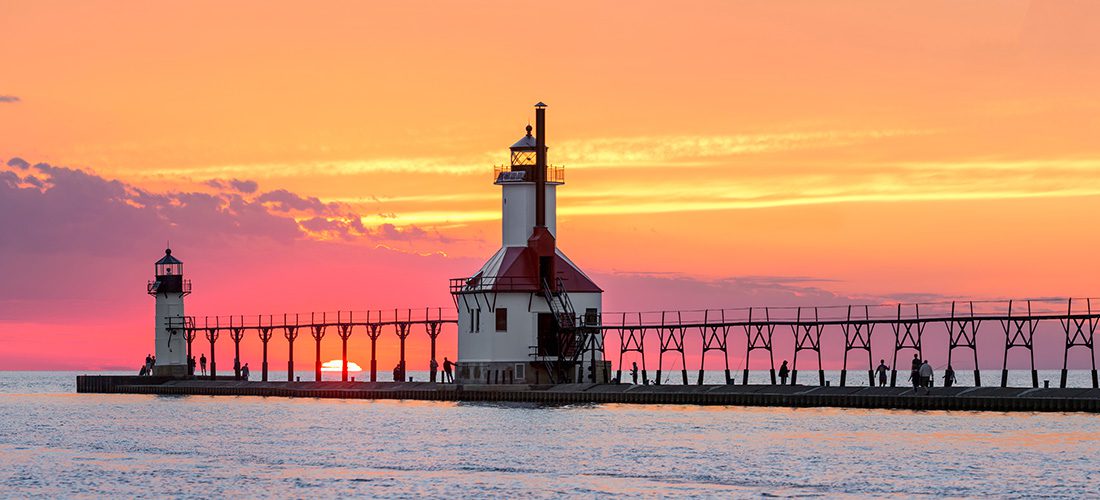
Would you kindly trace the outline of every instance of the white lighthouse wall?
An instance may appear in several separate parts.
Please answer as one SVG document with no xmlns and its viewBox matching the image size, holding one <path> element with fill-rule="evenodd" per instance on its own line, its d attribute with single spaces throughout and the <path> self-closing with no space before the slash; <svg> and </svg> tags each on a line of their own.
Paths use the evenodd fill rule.
<svg viewBox="0 0 1100 500">
<path fill-rule="evenodd" d="M 160 375 L 182 376 L 187 374 L 186 343 L 183 330 L 181 329 L 184 314 L 183 293 L 158 293 L 156 297 L 155 324 L 155 347 L 156 365 L 153 373 Z M 176 326 L 174 333 L 169 330 L 168 318 L 174 318 L 172 325 Z"/>
<path fill-rule="evenodd" d="M 511 381 L 517 383 L 535 383 L 530 364 L 536 359 L 531 355 L 536 352 L 538 313 L 551 313 L 545 298 L 527 293 L 496 293 L 494 310 L 489 310 L 495 298 L 492 293 L 477 294 L 477 301 L 472 294 L 459 298 L 458 309 L 458 377 L 460 382 L 483 383 L 487 380 Z M 570 293 L 569 298 L 577 315 L 584 315 L 587 309 L 594 308 L 598 313 L 602 311 L 602 293 Z M 507 330 L 496 331 L 496 309 L 507 309 Z M 597 360 L 602 360 L 602 353 L 597 353 Z M 517 369 L 517 363 L 525 367 Z"/>
<path fill-rule="evenodd" d="M 527 182 L 518 182 L 514 183 L 502 183 L 502 246 L 525 246 L 535 224 L 535 184 Z M 556 237 L 556 190 L 557 184 L 546 184 L 546 224 L 549 231 Z"/>
</svg>

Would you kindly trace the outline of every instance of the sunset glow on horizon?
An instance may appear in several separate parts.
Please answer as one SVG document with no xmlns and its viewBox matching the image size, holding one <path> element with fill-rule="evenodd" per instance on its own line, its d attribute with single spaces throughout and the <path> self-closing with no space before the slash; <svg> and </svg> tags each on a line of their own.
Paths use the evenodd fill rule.
<svg viewBox="0 0 1100 500">
<path fill-rule="evenodd" d="M 500 244 L 500 190 L 491 176 L 533 117 L 532 104 L 547 102 L 550 163 L 564 167 L 566 183 L 558 191 L 558 243 L 604 290 L 605 311 L 1030 297 L 1098 297 L 1100 193 L 1100 3 L 1018 1 L 983 3 L 766 2 L 612 3 L 329 3 L 313 9 L 291 2 L 5 2 L 0 8 L 4 68 L 0 94 L 0 365 L 7 369 L 136 369 L 151 346 L 152 302 L 144 289 L 169 240 L 194 286 L 186 313 L 213 316 L 408 309 L 420 316 L 454 311 L 446 280 L 474 273 Z M 418 329 L 408 340 L 410 370 L 427 369 L 428 338 Z M 385 331 L 377 368 L 387 374 L 398 358 L 395 334 Z M 323 371 L 340 371 L 339 339 L 332 333 L 322 346 Z M 369 341 L 361 330 L 349 338 L 349 358 L 368 360 Z M 313 367 L 313 342 L 304 333 L 295 348 L 300 369 Z M 242 342 L 242 357 L 259 367 L 260 343 L 252 334 Z M 285 339 L 276 335 L 270 365 L 286 367 Z M 440 336 L 438 359 L 454 355 L 454 330 Z M 220 368 L 231 366 L 231 350 L 218 346 Z"/>
<path fill-rule="evenodd" d="M 342 372 L 343 364 L 342 360 L 338 359 L 333 359 L 322 364 L 321 372 Z M 361 372 L 362 370 L 360 366 L 355 362 L 349 361 L 347 370 L 350 372 Z"/>
</svg>

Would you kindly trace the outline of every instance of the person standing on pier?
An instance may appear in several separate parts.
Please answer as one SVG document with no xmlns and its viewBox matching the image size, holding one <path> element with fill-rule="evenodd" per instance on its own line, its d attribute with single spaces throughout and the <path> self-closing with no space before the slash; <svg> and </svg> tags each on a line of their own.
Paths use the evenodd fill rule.
<svg viewBox="0 0 1100 500">
<path fill-rule="evenodd" d="M 879 365 L 876 370 L 878 375 L 879 387 L 885 387 L 887 383 L 887 373 L 889 369 L 885 363 L 885 359 L 881 359 Z"/>
<path fill-rule="evenodd" d="M 632 377 L 632 383 L 635 385 L 639 384 L 638 383 L 638 366 L 636 362 L 633 362 L 632 365 L 631 373 Z"/>
<path fill-rule="evenodd" d="M 201 354 L 200 357 L 199 362 L 202 376 L 206 376 L 207 374 L 207 359 L 205 356 L 205 354 Z"/>
<path fill-rule="evenodd" d="M 196 362 L 194 357 L 190 356 L 187 360 L 188 374 L 190 376 L 194 376 L 195 374 Z"/>
<path fill-rule="evenodd" d="M 784 360 L 781 365 L 779 372 L 779 376 L 781 381 L 781 385 L 787 385 L 787 379 L 789 374 L 788 361 Z"/>
<path fill-rule="evenodd" d="M 151 354 L 147 354 L 146 358 L 145 359 L 145 371 L 144 369 L 145 374 L 151 375 L 152 369 L 152 358 Z"/>
<path fill-rule="evenodd" d="M 453 372 L 453 363 L 445 356 L 443 365 L 444 381 L 448 383 L 454 383 Z"/>
<path fill-rule="evenodd" d="M 926 359 L 924 360 L 919 369 L 919 373 L 920 385 L 926 389 L 926 393 L 931 386 L 933 371 L 931 366 Z"/>
<path fill-rule="evenodd" d="M 432 358 L 429 365 L 430 369 L 430 381 L 435 383 L 436 379 L 436 375 L 438 370 L 439 365 L 437 361 L 433 358 Z"/>
<path fill-rule="evenodd" d="M 918 355 L 919 354 L 914 354 L 911 369 L 910 381 L 912 382 L 914 389 L 916 389 L 922 386 L 921 381 L 920 375 L 920 371 L 922 363 Z"/>
<path fill-rule="evenodd" d="M 952 387 L 957 381 L 954 370 L 950 364 L 946 368 L 943 383 L 945 387 Z"/>
<path fill-rule="evenodd" d="M 242 378 L 244 381 L 248 381 L 250 372 L 249 368 L 247 363 L 245 363 L 243 367 L 241 369 L 241 374 Z"/>
</svg>

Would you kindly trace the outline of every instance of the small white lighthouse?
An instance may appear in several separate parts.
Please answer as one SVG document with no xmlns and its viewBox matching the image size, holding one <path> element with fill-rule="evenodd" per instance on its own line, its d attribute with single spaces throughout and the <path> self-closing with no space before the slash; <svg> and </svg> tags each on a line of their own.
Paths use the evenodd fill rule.
<svg viewBox="0 0 1100 500">
<path fill-rule="evenodd" d="M 147 293 L 155 297 L 155 351 L 156 363 L 153 371 L 153 375 L 182 377 L 188 375 L 187 347 L 184 337 L 184 302 L 183 297 L 191 292 L 191 282 L 183 278 L 183 263 L 173 256 L 170 248 L 165 250 L 165 256 L 155 263 L 155 280 L 148 283 Z"/>
<path fill-rule="evenodd" d="M 603 361 L 597 328 L 602 308 L 602 290 L 556 247 L 556 188 L 564 183 L 564 168 L 548 165 L 546 139 L 546 105 L 538 102 L 535 106 L 536 118 L 535 135 L 528 124 L 525 136 L 510 147 L 510 163 L 494 169 L 494 183 L 502 187 L 502 247 L 471 277 L 451 280 L 451 291 L 458 309 L 458 338 L 457 381 L 467 383 L 522 383 L 605 382 L 608 374 L 607 362 Z"/>
</svg>

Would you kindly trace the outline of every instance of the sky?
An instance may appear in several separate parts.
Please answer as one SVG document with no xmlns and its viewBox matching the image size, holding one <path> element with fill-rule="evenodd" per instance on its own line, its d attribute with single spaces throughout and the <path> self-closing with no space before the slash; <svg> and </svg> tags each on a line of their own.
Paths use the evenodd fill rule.
<svg viewBox="0 0 1100 500">
<path fill-rule="evenodd" d="M 195 285 L 186 312 L 198 315 L 453 307 L 445 280 L 474 272 L 500 244 L 500 194 L 490 175 L 533 117 L 533 103 L 547 102 L 550 162 L 566 167 L 566 184 L 559 189 L 559 246 L 604 288 L 605 311 L 863 303 L 970 298 L 1097 297 L 1100 196 L 1100 5 L 1085 1 L 1024 2 L 454 2 L 72 2 L 0 0 L 0 369 L 89 369 L 135 367 L 152 347 L 152 300 L 143 289 L 168 241 Z M 411 369 L 426 364 L 425 335 L 413 336 Z M 365 335 L 351 339 L 352 360 L 364 364 Z M 393 364 L 395 341 L 382 344 L 381 367 Z M 454 331 L 442 336 L 440 353 L 453 355 Z M 325 359 L 339 357 L 339 342 L 325 342 Z M 248 359 L 258 356 L 254 338 L 242 346 Z M 1048 357 L 1060 362 L 1060 345 Z"/>
</svg>

